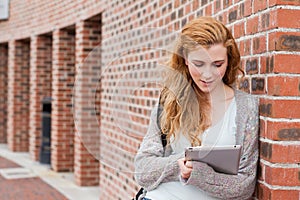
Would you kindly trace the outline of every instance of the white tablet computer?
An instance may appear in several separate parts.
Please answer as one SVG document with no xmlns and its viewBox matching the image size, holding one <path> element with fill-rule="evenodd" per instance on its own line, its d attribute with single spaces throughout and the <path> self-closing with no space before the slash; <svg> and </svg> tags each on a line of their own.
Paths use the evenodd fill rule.
<svg viewBox="0 0 300 200">
<path fill-rule="evenodd" d="M 231 145 L 227 146 L 205 146 L 193 147 L 189 147 L 185 149 L 185 154 L 186 160 L 197 161 L 203 162 L 208 164 L 209 165 L 216 171 L 221 173 L 232 174 L 234 175 L 238 173 L 240 159 L 241 151 L 241 146 L 239 145 Z"/>
</svg>

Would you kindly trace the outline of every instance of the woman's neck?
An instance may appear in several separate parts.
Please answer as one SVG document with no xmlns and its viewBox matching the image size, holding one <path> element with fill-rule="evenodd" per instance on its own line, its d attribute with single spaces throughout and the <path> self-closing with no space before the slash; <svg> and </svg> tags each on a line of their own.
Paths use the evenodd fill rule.
<svg viewBox="0 0 300 200">
<path fill-rule="evenodd" d="M 209 94 L 208 99 L 210 104 L 210 108 L 207 111 L 208 116 L 210 116 L 211 125 L 213 125 L 217 123 L 224 115 L 231 101 L 234 97 L 234 90 L 230 87 L 224 84 L 221 86 L 216 88 Z"/>
<path fill-rule="evenodd" d="M 221 85 L 217 87 L 212 91 L 209 93 L 208 94 L 208 99 L 210 103 L 210 104 L 219 103 L 225 102 L 229 100 L 230 101 L 234 96 L 234 92 L 232 88 L 227 85 L 223 83 Z"/>
</svg>

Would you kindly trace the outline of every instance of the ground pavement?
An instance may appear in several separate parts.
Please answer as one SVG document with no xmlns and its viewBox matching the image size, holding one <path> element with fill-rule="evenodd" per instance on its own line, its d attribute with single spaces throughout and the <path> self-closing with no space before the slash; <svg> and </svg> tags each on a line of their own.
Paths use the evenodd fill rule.
<svg viewBox="0 0 300 200">
<path fill-rule="evenodd" d="M 30 200 L 36 200 L 40 199 L 47 200 L 66 200 L 67 198 L 51 186 L 46 183 L 38 177 L 30 177 L 26 178 L 20 177 L 18 178 L 12 177 L 8 179 L 4 177 L 0 173 L 0 200 L 19 200 L 23 199 Z M 0 157 L 0 168 L 1 172 L 5 173 L 9 169 L 19 169 L 23 167 L 2 157 Z M 11 172 L 10 175 L 16 175 L 18 172 L 15 171 L 15 173 Z M 24 170 L 23 173 L 18 173 L 24 175 Z M 2 169 L 7 169 L 5 170 Z"/>
<path fill-rule="evenodd" d="M 0 144 L 0 200 L 76 200 L 100 200 L 100 190 L 99 186 L 93 187 L 79 187 L 74 182 L 74 177 L 73 173 L 57 173 L 51 170 L 49 165 L 41 164 L 38 162 L 31 160 L 28 153 L 15 153 L 10 151 L 5 144 Z"/>
</svg>

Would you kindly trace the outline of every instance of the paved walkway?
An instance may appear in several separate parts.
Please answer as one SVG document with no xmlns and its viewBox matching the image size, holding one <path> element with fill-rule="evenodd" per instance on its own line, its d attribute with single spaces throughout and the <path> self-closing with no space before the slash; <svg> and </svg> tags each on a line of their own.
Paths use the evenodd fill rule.
<svg viewBox="0 0 300 200">
<path fill-rule="evenodd" d="M 100 200 L 100 187 L 80 187 L 74 184 L 73 173 L 57 173 L 52 171 L 49 165 L 44 165 L 31 160 L 28 153 L 15 153 L 10 151 L 5 144 L 0 144 L 0 200 L 18 200 L 22 199 L 27 200 L 69 200 Z"/>
</svg>

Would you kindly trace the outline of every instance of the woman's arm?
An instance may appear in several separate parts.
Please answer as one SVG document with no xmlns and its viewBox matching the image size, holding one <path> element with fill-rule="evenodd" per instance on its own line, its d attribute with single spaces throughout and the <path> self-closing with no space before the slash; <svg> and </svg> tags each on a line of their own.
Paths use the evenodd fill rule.
<svg viewBox="0 0 300 200">
<path fill-rule="evenodd" d="M 258 116 L 258 101 L 252 97 L 248 108 L 249 110 L 244 132 L 245 135 L 243 143 L 243 151 L 239 168 L 239 171 L 237 175 L 229 175 L 215 172 L 211 167 L 204 163 L 198 162 L 193 162 L 193 169 L 189 178 L 190 179 L 181 180 L 187 184 L 194 185 L 209 193 L 213 196 L 224 199 L 249 199 L 252 195 L 255 187 L 256 181 L 256 175 L 258 156 L 258 125 L 259 121 Z"/>
<path fill-rule="evenodd" d="M 178 159 L 185 156 L 182 154 L 171 155 L 167 157 L 164 157 L 164 150 L 161 139 L 161 134 L 160 130 L 157 125 L 157 110 L 155 107 L 151 114 L 150 122 L 146 136 L 144 138 L 135 158 L 135 178 L 138 184 L 144 188 L 149 191 L 155 189 L 159 184 L 163 182 L 174 181 L 178 181 L 179 169 L 177 162 Z"/>
</svg>

